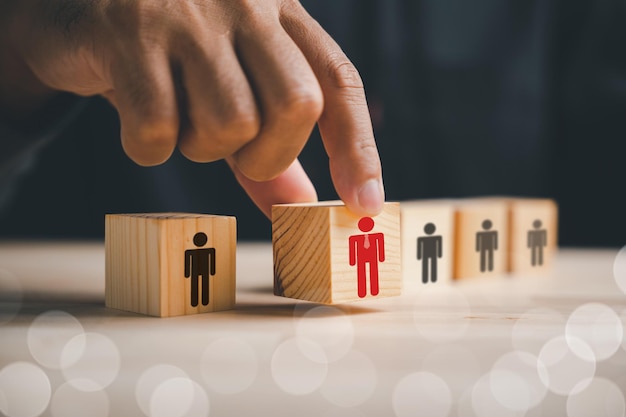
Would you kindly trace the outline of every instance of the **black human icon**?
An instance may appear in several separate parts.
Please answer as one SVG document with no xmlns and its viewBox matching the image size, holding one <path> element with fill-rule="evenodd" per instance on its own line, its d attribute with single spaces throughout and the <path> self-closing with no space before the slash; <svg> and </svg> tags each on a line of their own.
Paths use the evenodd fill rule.
<svg viewBox="0 0 626 417">
<path fill-rule="evenodd" d="M 190 249 L 185 251 L 185 278 L 191 278 L 191 306 L 196 307 L 198 303 L 199 278 L 202 277 L 202 305 L 209 305 L 209 276 L 215 275 L 216 268 L 215 253 L 215 248 L 202 248 L 207 242 L 207 235 L 202 232 L 197 232 L 193 238 L 193 243 L 199 249 Z"/>
<path fill-rule="evenodd" d="M 539 266 L 543 265 L 543 249 L 547 244 L 547 229 L 541 229 L 542 224 L 541 220 L 537 219 L 533 222 L 533 230 L 528 230 L 527 246 L 531 251 L 531 265 L 534 266 L 539 265 Z"/>
<path fill-rule="evenodd" d="M 427 223 L 424 227 L 424 232 L 428 235 L 417 238 L 417 259 L 422 261 L 422 282 L 425 284 L 429 282 L 429 278 L 432 283 L 437 282 L 437 258 L 442 258 L 442 238 L 440 235 L 432 236 L 436 230 L 436 226 L 432 223 Z M 429 268 L 430 270 L 430 278 L 429 275 Z"/>
<path fill-rule="evenodd" d="M 476 251 L 480 252 L 480 272 L 493 271 L 493 259 L 494 251 L 498 249 L 498 236 L 497 231 L 491 231 L 492 225 L 491 220 L 487 219 L 482 222 L 482 227 L 483 231 L 476 232 Z"/>
</svg>

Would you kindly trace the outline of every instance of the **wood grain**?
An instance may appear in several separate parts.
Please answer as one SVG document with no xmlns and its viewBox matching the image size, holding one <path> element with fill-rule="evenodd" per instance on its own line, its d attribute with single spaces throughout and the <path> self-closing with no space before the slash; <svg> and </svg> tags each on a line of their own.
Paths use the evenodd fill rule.
<svg viewBox="0 0 626 417">
<path fill-rule="evenodd" d="M 235 274 L 236 222 L 235 217 L 180 213 L 150 213 L 146 214 L 123 214 L 107 215 L 105 222 L 105 302 L 108 307 L 150 315 L 164 317 L 218 311 L 233 308 L 235 301 Z M 200 302 L 194 307 L 191 298 L 192 277 L 185 278 L 185 250 L 200 248 L 193 243 L 194 234 L 203 232 L 208 239 L 202 248 L 215 248 L 216 275 L 209 277 L 209 298 L 207 306 Z M 199 277 L 199 293 L 202 294 L 202 281 Z"/>
<path fill-rule="evenodd" d="M 508 268 L 509 208 L 507 201 L 503 199 L 477 198 L 478 199 L 457 200 L 455 207 L 455 252 L 454 271 L 453 275 L 455 279 L 505 274 Z M 491 226 L 486 229 L 486 221 L 490 222 Z M 489 255 L 492 255 L 492 262 L 489 262 Z M 493 250 L 487 249 L 490 244 Z M 483 252 L 485 257 L 481 259 Z M 485 265 L 481 265 L 484 260 Z"/>
<path fill-rule="evenodd" d="M 360 218 L 349 212 L 341 202 L 323 202 L 311 204 L 274 205 L 272 211 L 272 231 L 274 266 L 274 294 L 281 296 L 329 304 L 361 299 L 357 293 L 356 267 L 349 264 L 349 242 L 350 236 L 363 233 L 357 227 Z M 383 297 L 400 295 L 402 285 L 401 274 L 399 203 L 386 203 L 381 214 L 373 218 L 375 225 L 371 233 L 384 233 L 385 261 L 378 263 L 380 289 L 378 295 L 372 295 L 370 290 L 365 298 Z"/>
<path fill-rule="evenodd" d="M 402 254 L 402 261 L 403 277 L 405 284 L 423 284 L 423 260 L 418 259 L 418 239 L 428 236 L 424 229 L 427 224 L 431 223 L 436 227 L 431 236 L 441 236 L 441 257 L 437 259 L 437 282 L 449 283 L 452 279 L 452 268 L 454 257 L 454 210 L 455 204 L 454 200 L 414 200 L 401 202 L 400 207 L 401 214 Z M 427 276 L 430 284 L 432 276 L 429 269 Z"/>
<path fill-rule="evenodd" d="M 555 201 L 548 199 L 519 199 L 508 199 L 509 206 L 509 223 L 510 237 L 508 270 L 513 273 L 534 274 L 544 274 L 550 270 L 557 246 L 558 236 L 558 208 Z M 535 247 L 535 265 L 533 265 L 532 252 L 533 234 L 539 238 L 542 234 L 545 240 L 541 245 L 541 249 Z M 537 224 L 538 228 L 534 228 L 537 220 Z M 534 234 L 539 231 L 539 235 Z"/>
<path fill-rule="evenodd" d="M 553 258 L 557 248 L 558 232 L 558 207 L 552 199 L 504 197 L 485 197 L 465 200 L 457 200 L 455 217 L 456 221 L 456 237 L 455 246 L 458 254 L 455 260 L 455 278 L 505 273 L 510 272 L 518 274 L 545 274 L 550 270 Z M 482 231 L 481 219 L 491 219 L 493 223 L 492 230 L 498 230 L 498 249 L 494 253 L 494 271 L 480 271 L 477 261 L 479 254 L 476 250 L 476 233 Z M 533 250 L 536 263 L 533 266 Z M 536 242 L 533 249 L 533 241 Z"/>
</svg>

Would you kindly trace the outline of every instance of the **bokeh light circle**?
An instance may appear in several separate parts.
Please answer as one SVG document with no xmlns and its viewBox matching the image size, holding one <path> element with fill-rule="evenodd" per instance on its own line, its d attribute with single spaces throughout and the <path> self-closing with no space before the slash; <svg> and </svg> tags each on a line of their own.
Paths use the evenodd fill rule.
<svg viewBox="0 0 626 417">
<path fill-rule="evenodd" d="M 431 286 L 430 288 L 420 291 L 415 301 L 414 308 L 414 323 L 418 333 L 427 340 L 437 343 L 443 343 L 455 341 L 464 337 L 470 322 L 467 317 L 471 315 L 471 310 L 467 297 L 459 290 L 451 286 Z"/>
<path fill-rule="evenodd" d="M 541 365 L 545 367 L 545 373 L 540 372 L 539 375 L 545 386 L 551 391 L 560 395 L 568 395 L 573 394 L 580 390 L 584 389 L 584 381 L 590 381 L 595 374 L 596 366 L 595 361 L 591 361 L 583 358 L 593 358 L 593 352 L 589 346 L 583 341 L 575 337 L 565 338 L 563 335 L 549 340 L 544 346 L 540 352 L 538 358 Z M 570 346 L 573 346 L 581 355 L 574 354 Z"/>
<path fill-rule="evenodd" d="M 355 407 L 365 402 L 373 393 L 377 384 L 377 371 L 374 364 L 371 359 L 361 352 L 352 350 L 340 359 L 329 364 L 328 374 L 320 389 L 321 394 L 330 402 L 341 407 Z"/>
<path fill-rule="evenodd" d="M 53 369 L 61 369 L 61 357 L 68 342 L 73 339 L 72 349 L 67 351 L 63 361 L 65 366 L 70 366 L 76 363 L 84 353 L 85 343 L 85 338 L 73 338 L 84 334 L 83 326 L 75 317 L 70 314 L 63 311 L 53 310 L 41 314 L 36 317 L 31 324 L 28 330 L 27 340 L 30 353 L 33 357 L 40 365 Z"/>
<path fill-rule="evenodd" d="M 302 338 L 292 338 L 281 343 L 275 350 L 271 360 L 271 370 L 273 378 L 277 385 L 284 391 L 293 395 L 304 395 L 316 391 L 322 384 L 327 376 L 328 368 L 328 363 L 325 352 L 319 345 L 312 341 Z"/>
<path fill-rule="evenodd" d="M 121 361 L 119 350 L 112 340 L 102 334 L 90 332 L 86 332 L 72 338 L 65 346 L 61 355 L 61 368 L 66 381 L 76 388 L 83 391 L 94 391 L 106 388 L 118 375 Z M 76 361 L 77 352 L 82 352 L 80 358 Z"/>
<path fill-rule="evenodd" d="M 89 392 L 82 391 L 77 389 L 70 384 L 66 382 L 59 387 L 54 393 L 50 406 L 50 412 L 53 417 L 108 417 L 110 408 L 110 401 L 106 391 L 102 390 Z"/>
<path fill-rule="evenodd" d="M 416 372 L 406 376 L 398 382 L 394 389 L 392 397 L 392 404 L 396 417 L 405 417 L 421 415 L 432 417 L 443 417 L 448 416 L 452 405 L 452 399 L 450 390 L 446 382 L 438 376 L 428 372 Z"/>
<path fill-rule="evenodd" d="M 137 382 L 135 390 L 135 397 L 139 407 L 145 415 L 150 416 L 150 403 L 153 393 L 159 385 L 167 380 L 179 377 L 180 378 L 188 378 L 187 374 L 181 369 L 175 366 L 166 364 L 158 364 L 149 368 L 142 373 Z"/>
<path fill-rule="evenodd" d="M 583 381 L 584 387 L 574 394 L 568 396 L 566 407 L 568 417 L 624 417 L 626 410 L 625 400 L 623 394 L 619 387 L 613 382 L 607 379 L 595 377 L 590 381 Z"/>
<path fill-rule="evenodd" d="M 505 369 L 496 369 L 491 371 L 489 379 L 492 394 L 499 403 L 509 409 L 515 411 L 524 412 L 528 410 L 531 402 L 530 397 L 531 395 L 529 386 L 520 375 Z"/>
<path fill-rule="evenodd" d="M 492 393 L 495 399 L 506 408 L 524 413 L 541 403 L 547 394 L 547 388 L 543 382 L 547 377 L 547 370 L 537 357 L 527 352 L 519 351 L 513 351 L 502 356 L 493 364 L 489 379 Z"/>
<path fill-rule="evenodd" d="M 249 388 L 256 378 L 258 371 L 258 361 L 255 352 L 249 344 L 241 340 L 232 338 L 222 338 L 211 343 L 204 351 L 201 360 L 201 367 L 202 377 L 209 387 L 215 391 L 224 394 L 232 394 L 242 392 Z"/>
<path fill-rule="evenodd" d="M 618 253 L 614 261 L 613 268 L 613 272 L 615 281 L 622 292 L 626 293 L 626 246 L 624 246 Z"/>
<path fill-rule="evenodd" d="M 8 417 L 35 417 L 41 415 L 48 406 L 51 398 L 51 386 L 49 378 L 43 370 L 34 364 L 26 362 L 15 362 L 6 366 L 0 370 L 0 393 L 2 393 L 3 401 L 1 412 Z"/>
<path fill-rule="evenodd" d="M 0 325 L 1 325 L 10 321 L 16 316 L 22 306 L 23 292 L 19 278 L 9 271 L 5 269 L 0 268 Z"/>
<path fill-rule="evenodd" d="M 491 383 L 492 373 L 487 373 L 480 378 L 473 386 L 468 394 L 463 396 L 459 402 L 459 416 L 463 417 L 472 415 L 470 409 L 475 417 L 519 417 L 524 414 L 508 408 L 501 404 L 494 396 Z M 462 411 L 461 407 L 465 408 Z"/>
<path fill-rule="evenodd" d="M 620 317 L 622 322 L 623 330 L 624 334 L 626 334 L 626 309 L 624 309 L 621 313 Z M 626 350 L 626 337 L 623 337 L 622 344 L 622 349 L 625 350 Z"/>
<path fill-rule="evenodd" d="M 623 339 L 623 326 L 620 318 L 615 311 L 606 305 L 599 303 L 587 303 L 577 308 L 569 317 L 566 327 L 566 335 L 570 348 L 575 354 L 586 360 L 591 361 L 595 360 L 599 361 L 607 359 L 613 355 L 619 348 Z M 578 339 L 582 340 L 590 347 L 593 352 L 592 357 L 586 357 L 587 352 L 584 348 L 581 350 L 577 348 L 581 344 L 573 343 L 569 343 L 572 339 Z"/>
<path fill-rule="evenodd" d="M 150 417 L 201 417 L 209 415 L 210 408 L 208 396 L 201 386 L 191 379 L 184 377 L 173 377 L 162 382 L 155 388 L 150 400 Z"/>
<path fill-rule="evenodd" d="M 353 344 L 354 336 L 354 327 L 351 318 L 342 311 L 334 307 L 326 306 L 320 306 L 307 311 L 299 320 L 296 327 L 296 334 L 297 340 L 305 340 L 314 342 L 324 350 L 326 358 L 330 362 L 340 359 L 344 355 L 350 350 Z M 307 354 L 306 346 L 301 346 L 302 351 Z"/>
<path fill-rule="evenodd" d="M 456 409 L 456 416 L 459 417 L 477 417 L 477 416 L 473 409 L 472 400 L 472 395 L 475 383 L 465 388 L 465 390 L 457 400 Z"/>
</svg>

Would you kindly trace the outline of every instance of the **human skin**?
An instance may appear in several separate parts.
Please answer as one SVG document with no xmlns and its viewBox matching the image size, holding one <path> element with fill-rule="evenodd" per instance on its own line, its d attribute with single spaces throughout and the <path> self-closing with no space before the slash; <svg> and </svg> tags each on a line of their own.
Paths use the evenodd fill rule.
<svg viewBox="0 0 626 417">
<path fill-rule="evenodd" d="M 384 199 L 380 162 L 373 134 L 362 82 L 358 72 L 336 43 L 296 0 L 4 0 L 0 8 L 0 109 L 9 118 L 23 119 L 61 90 L 85 96 L 101 95 L 107 98 L 120 114 L 122 146 L 127 155 L 138 164 L 146 166 L 161 164 L 168 159 L 176 147 L 190 160 L 203 163 L 225 158 L 242 187 L 268 217 L 273 203 L 316 201 L 315 189 L 297 159 L 317 122 L 329 160 L 329 168 L 338 195 L 356 215 L 371 216 L 381 212 Z"/>
</svg>

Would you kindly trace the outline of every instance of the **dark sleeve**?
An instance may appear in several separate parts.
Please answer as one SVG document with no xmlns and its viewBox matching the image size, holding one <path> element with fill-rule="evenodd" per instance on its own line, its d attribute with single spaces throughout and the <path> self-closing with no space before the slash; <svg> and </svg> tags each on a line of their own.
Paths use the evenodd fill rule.
<svg viewBox="0 0 626 417">
<path fill-rule="evenodd" d="M 15 126 L 5 121 L 0 118 L 0 213 L 8 205 L 21 177 L 27 172 L 34 163 L 39 152 L 49 143 L 56 138 L 81 111 L 88 99 L 68 94 L 60 94 L 34 116 L 28 125 Z"/>
</svg>

